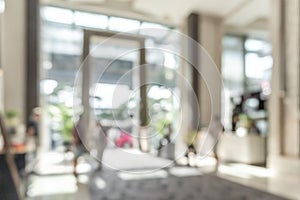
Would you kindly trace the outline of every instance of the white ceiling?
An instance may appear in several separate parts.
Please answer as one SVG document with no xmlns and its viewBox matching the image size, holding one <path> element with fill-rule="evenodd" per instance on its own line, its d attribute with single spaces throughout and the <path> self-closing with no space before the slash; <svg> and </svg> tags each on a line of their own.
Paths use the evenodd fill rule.
<svg viewBox="0 0 300 200">
<path fill-rule="evenodd" d="M 57 5 L 66 7 L 75 8 L 114 15 L 124 16 L 163 22 L 164 23 L 179 25 L 185 20 L 189 13 L 194 12 L 199 12 L 223 17 L 226 25 L 232 29 L 233 26 L 237 30 L 241 30 L 245 29 L 250 30 L 262 30 L 267 28 L 267 23 L 270 12 L 271 0 L 42 0 L 43 3 Z"/>
</svg>

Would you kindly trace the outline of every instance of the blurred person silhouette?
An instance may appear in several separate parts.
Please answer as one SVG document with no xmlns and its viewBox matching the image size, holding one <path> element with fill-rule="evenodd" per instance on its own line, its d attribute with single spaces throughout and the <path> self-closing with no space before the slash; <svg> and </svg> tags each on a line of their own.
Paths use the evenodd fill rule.
<svg viewBox="0 0 300 200">
<path fill-rule="evenodd" d="M 80 139 L 80 135 L 82 135 L 84 130 L 82 125 L 83 121 L 83 118 L 81 114 L 79 118 L 79 119 L 74 127 L 72 132 L 73 136 L 74 153 L 73 168 L 73 173 L 76 178 L 78 177 L 77 168 L 78 162 L 78 158 L 82 156 L 83 154 L 87 153 L 87 151 L 83 143 L 81 137 Z"/>
<path fill-rule="evenodd" d="M 215 171 L 218 171 L 219 163 L 219 159 L 217 149 L 218 151 L 218 142 L 221 136 L 221 135 L 224 131 L 224 127 L 219 116 L 215 115 L 213 119 L 213 122 L 209 128 L 209 133 L 212 139 L 212 144 L 210 144 L 212 147 L 213 152 L 216 160 Z"/>
<path fill-rule="evenodd" d="M 40 107 L 37 107 L 33 109 L 29 118 L 27 122 L 26 131 L 26 135 L 27 135 L 26 139 L 27 144 L 33 145 L 33 151 L 35 155 L 36 155 L 38 147 L 39 147 L 39 123 L 41 118 L 42 110 Z"/>
<path fill-rule="evenodd" d="M 83 136 L 84 132 L 83 124 L 83 118 L 81 114 L 78 121 L 73 129 L 73 143 L 75 148 L 73 164 L 73 173 L 75 177 L 78 177 L 77 167 L 78 165 L 78 159 L 85 154 L 88 154 L 94 150 L 96 150 L 96 154 L 93 154 L 96 158 L 99 164 L 97 170 L 101 170 L 102 168 L 102 164 L 103 154 L 105 149 L 107 145 L 107 141 L 106 136 L 107 136 L 106 129 L 102 126 L 100 122 L 95 120 L 91 120 L 88 130 L 90 134 L 86 135 L 88 136 L 84 144 L 81 137 L 79 136 Z M 89 148 L 86 147 L 88 146 Z"/>
<path fill-rule="evenodd" d="M 158 152 L 158 156 L 160 156 L 162 152 L 162 148 L 165 146 L 167 146 L 170 142 L 171 144 L 171 136 L 173 132 L 172 127 L 172 125 L 170 124 L 168 124 L 167 129 L 167 131 L 164 131 L 165 133 L 161 139 L 160 138 L 158 149 L 157 148 Z"/>
<path fill-rule="evenodd" d="M 188 162 L 186 163 L 189 165 L 191 165 L 191 159 L 195 157 L 197 155 L 198 139 L 199 135 L 198 131 L 194 130 L 195 131 L 189 131 L 185 134 L 184 139 L 185 142 L 187 146 L 187 149 L 184 157 L 186 157 Z"/>
<path fill-rule="evenodd" d="M 107 134 L 108 129 L 102 125 L 100 121 L 97 121 L 96 124 L 95 139 L 96 143 L 95 146 L 96 144 L 95 150 L 96 148 L 97 153 L 96 157 L 99 163 L 98 170 L 101 170 L 103 165 L 103 158 L 104 152 L 107 146 L 107 142 L 108 132 Z"/>
<path fill-rule="evenodd" d="M 231 118 L 232 126 L 232 131 L 235 132 L 237 127 L 237 123 L 239 119 L 239 115 L 243 112 L 243 100 L 242 102 L 241 98 L 236 98 L 232 97 L 230 98 L 232 105 L 233 103 L 234 107 L 232 111 L 232 120 Z"/>
</svg>

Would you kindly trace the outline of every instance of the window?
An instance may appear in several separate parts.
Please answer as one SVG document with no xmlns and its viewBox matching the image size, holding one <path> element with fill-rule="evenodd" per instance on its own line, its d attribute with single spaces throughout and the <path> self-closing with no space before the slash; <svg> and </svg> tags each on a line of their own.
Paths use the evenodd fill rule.
<svg viewBox="0 0 300 200">
<path fill-rule="evenodd" d="M 74 15 L 75 19 L 75 24 L 79 26 L 82 26 L 94 28 L 106 29 L 108 25 L 108 17 L 103 15 L 95 14 L 88 13 L 75 11 Z"/>
<path fill-rule="evenodd" d="M 5 1 L 4 0 L 0 0 L 0 14 L 4 12 L 5 10 Z"/>
<path fill-rule="evenodd" d="M 271 54 L 271 45 L 267 41 L 263 40 L 243 37 L 240 36 L 226 35 L 223 40 L 222 72 L 223 80 L 225 91 L 223 95 L 223 115 L 225 128 L 228 129 L 232 128 L 232 115 L 234 107 L 241 102 L 241 95 L 248 94 L 262 94 L 266 96 L 270 94 L 270 84 L 273 62 Z M 266 110 L 261 112 L 266 114 Z M 248 101 L 251 103 L 255 101 Z"/>
<path fill-rule="evenodd" d="M 268 72 L 265 72 L 272 68 L 272 57 L 270 56 L 260 56 L 259 54 L 253 53 L 247 53 L 246 56 L 246 77 L 249 78 L 256 79 L 260 79 L 269 78 L 265 76 L 268 75 Z"/>
<path fill-rule="evenodd" d="M 269 83 L 271 76 L 273 61 L 271 54 L 271 45 L 265 41 L 249 38 L 245 40 L 245 48 L 246 52 L 245 57 L 245 73 L 247 90 L 251 92 L 252 91 L 258 91 L 262 89 L 262 84 Z"/>
<path fill-rule="evenodd" d="M 71 10 L 59 8 L 51 7 L 44 7 L 42 10 L 41 15 L 43 19 L 52 22 L 66 24 L 72 24 L 73 22 L 73 13 Z"/>
<path fill-rule="evenodd" d="M 123 18 L 79 11 L 45 6 L 41 8 L 42 25 L 41 30 L 41 36 L 42 40 L 41 47 L 42 51 L 41 60 L 41 95 L 45 103 L 44 105 L 49 112 L 49 127 L 46 134 L 49 134 L 53 148 L 59 146 L 64 140 L 66 131 L 62 124 L 72 124 L 66 128 L 73 128 L 72 112 L 81 112 L 79 105 L 77 110 L 72 110 L 73 103 L 80 105 L 81 101 L 81 99 L 72 93 L 80 92 L 80 88 L 75 88 L 74 82 L 77 71 L 80 66 L 83 38 L 83 28 L 91 28 L 100 30 L 121 31 L 119 32 L 130 31 L 134 35 L 140 35 L 146 38 L 147 45 L 155 48 L 146 50 L 147 60 L 149 67 L 147 73 L 149 80 L 164 84 L 166 88 L 154 86 L 149 88 L 150 95 L 148 96 L 150 109 L 152 104 L 159 105 L 166 111 L 164 111 L 170 122 L 177 119 L 176 111 L 180 109 L 179 98 L 175 100 L 171 94 L 175 94 L 176 98 L 180 96 L 176 83 L 176 70 L 179 64 L 179 59 L 175 56 L 167 52 L 162 52 L 156 49 L 163 49 L 167 47 L 179 53 L 180 38 L 169 33 L 170 27 L 158 24 Z M 139 90 L 134 88 L 139 77 L 137 72 L 131 72 L 136 65 L 138 58 L 137 52 L 133 52 L 122 56 L 112 62 L 112 58 L 124 52 L 128 49 L 128 45 L 137 45 L 115 39 L 112 43 L 106 43 L 99 47 L 98 44 L 107 38 L 100 37 L 91 38 L 91 48 L 98 47 L 93 50 L 90 62 L 93 67 L 92 83 L 91 92 L 93 97 L 89 100 L 96 115 L 109 122 L 113 117 L 119 120 L 126 120 L 131 121 L 130 117 L 137 117 L 136 109 L 139 105 Z M 158 123 L 166 116 L 156 115 L 151 119 Z M 165 98 L 159 99 L 153 98 L 155 92 L 159 92 L 163 94 Z M 155 34 L 148 30 L 139 30 L 140 27 L 145 28 L 154 28 L 159 29 Z M 115 93 L 117 89 L 123 94 L 112 102 L 111 99 L 116 98 Z M 128 126 L 128 123 L 123 121 L 123 126 Z M 110 68 L 105 68 L 106 64 L 110 64 Z M 103 75 L 99 79 L 99 74 Z M 152 127 L 154 132 L 156 127 Z M 60 116 L 64 114 L 63 118 Z"/>
<path fill-rule="evenodd" d="M 132 20 L 123 18 L 114 17 L 110 17 L 109 24 L 109 29 L 115 31 L 125 32 L 128 31 L 132 31 L 136 32 L 138 30 L 140 26 L 140 22 L 136 20 Z"/>
<path fill-rule="evenodd" d="M 230 90 L 231 93 L 242 93 L 243 91 L 244 73 L 243 64 L 244 60 L 243 55 L 243 41 L 241 38 L 229 36 L 225 36 L 223 40 L 223 49 L 222 70 L 222 74 L 225 87 Z"/>
</svg>

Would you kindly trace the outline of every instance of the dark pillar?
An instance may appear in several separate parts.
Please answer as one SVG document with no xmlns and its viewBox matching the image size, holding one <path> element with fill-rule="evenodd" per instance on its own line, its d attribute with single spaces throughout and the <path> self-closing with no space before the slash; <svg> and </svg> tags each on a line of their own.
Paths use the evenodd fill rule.
<svg viewBox="0 0 300 200">
<path fill-rule="evenodd" d="M 299 94 L 298 107 L 299 113 L 300 111 L 300 81 L 298 81 L 299 89 Z M 299 11 L 298 15 L 299 13 L 298 18 L 299 18 L 298 22 L 299 34 L 300 32 L 300 0 L 299 1 Z M 298 130 L 299 136 L 299 146 L 300 144 L 300 130 Z M 300 156 L 300 145 L 299 147 L 299 158 Z M 298 40 L 299 42 L 299 48 L 300 46 L 300 39 Z M 298 62 L 299 66 L 299 69 L 300 69 L 300 62 Z M 300 77 L 300 70 L 299 70 L 299 74 L 298 77 Z M 300 118 L 299 120 L 299 128 L 300 126 Z M 300 57 L 300 50 L 299 52 L 299 59 Z"/>
<path fill-rule="evenodd" d="M 29 118 L 32 108 L 39 106 L 39 0 L 26 0 L 26 43 L 26 90 L 26 115 L 25 117 Z"/>
<path fill-rule="evenodd" d="M 144 43 L 143 43 L 140 48 L 141 48 L 140 51 L 140 96 L 141 100 L 140 109 L 140 124 L 143 128 L 144 127 L 148 125 L 148 115 L 147 98 L 147 77 L 146 72 L 147 74 L 146 67 L 146 57 L 145 59 L 146 54 L 145 50 Z"/>
<path fill-rule="evenodd" d="M 193 108 L 192 110 L 192 118 L 193 116 L 192 123 L 192 129 L 195 130 L 199 130 L 199 126 L 200 118 L 198 110 L 199 111 L 199 104 L 200 106 L 199 97 L 200 92 L 199 89 L 199 78 L 200 74 L 197 69 L 198 69 L 199 65 L 199 48 L 197 44 L 198 44 L 199 40 L 199 18 L 200 18 L 198 14 L 193 13 L 188 16 L 188 36 L 194 40 L 195 41 L 189 40 L 188 45 L 188 56 L 190 63 L 191 61 L 192 82 L 193 92 L 195 93 L 196 99 L 195 99 L 193 93 L 191 98 L 192 102 L 191 103 Z M 196 107 L 198 107 L 198 109 L 193 109 Z"/>
<path fill-rule="evenodd" d="M 281 11 L 280 20 L 280 31 L 281 29 L 280 38 L 280 67 L 281 65 L 280 72 L 280 86 L 281 92 L 285 94 L 287 92 L 286 79 L 286 45 L 285 47 L 286 41 L 286 37 L 285 33 L 286 27 L 286 22 L 285 15 L 286 7 L 285 0 L 281 0 L 281 8 L 280 13 Z M 285 143 L 284 130 L 285 132 L 284 122 L 280 127 L 280 154 L 284 156 Z M 280 111 L 279 109 L 280 115 L 279 114 L 280 119 L 280 123 L 285 121 L 284 102 L 284 96 L 282 95 L 280 97 Z"/>
</svg>

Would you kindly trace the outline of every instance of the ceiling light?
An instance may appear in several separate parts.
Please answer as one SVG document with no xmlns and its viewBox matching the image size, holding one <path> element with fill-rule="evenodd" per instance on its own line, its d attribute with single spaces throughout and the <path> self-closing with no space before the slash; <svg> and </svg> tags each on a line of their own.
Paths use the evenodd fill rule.
<svg viewBox="0 0 300 200">
<path fill-rule="evenodd" d="M 0 0 L 0 13 L 3 13 L 5 10 L 5 1 L 4 0 Z"/>
</svg>

